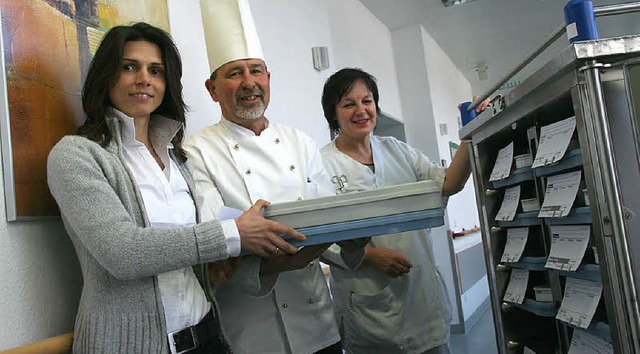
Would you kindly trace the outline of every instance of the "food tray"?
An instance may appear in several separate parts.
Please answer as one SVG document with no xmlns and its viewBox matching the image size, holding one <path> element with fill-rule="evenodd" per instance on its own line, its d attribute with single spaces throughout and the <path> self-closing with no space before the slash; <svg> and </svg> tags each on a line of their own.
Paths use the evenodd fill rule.
<svg viewBox="0 0 640 354">
<path fill-rule="evenodd" d="M 434 181 L 421 181 L 411 183 L 321 198 L 290 202 L 273 204 L 264 209 L 264 217 L 297 229 L 388 216 L 437 209 L 441 208 L 442 204 L 441 187 Z"/>
</svg>

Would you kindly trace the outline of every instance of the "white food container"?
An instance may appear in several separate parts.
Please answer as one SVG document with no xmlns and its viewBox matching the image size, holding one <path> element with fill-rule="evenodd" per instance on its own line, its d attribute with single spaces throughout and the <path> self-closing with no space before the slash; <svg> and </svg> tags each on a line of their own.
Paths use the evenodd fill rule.
<svg viewBox="0 0 640 354">
<path fill-rule="evenodd" d="M 540 205 L 538 199 L 536 198 L 531 198 L 529 199 L 523 199 L 521 200 L 522 210 L 524 212 L 528 212 L 537 211 L 540 209 Z"/>
<path fill-rule="evenodd" d="M 533 159 L 531 154 L 521 154 L 523 155 L 518 155 L 514 157 L 515 163 L 515 168 L 518 169 L 532 166 L 533 162 Z"/>
<path fill-rule="evenodd" d="M 541 302 L 553 302 L 553 299 L 551 290 L 549 286 L 534 286 L 533 288 L 535 293 L 535 297 L 536 301 Z"/>
<path fill-rule="evenodd" d="M 422 181 L 399 185 L 314 199 L 273 204 L 264 209 L 264 218 L 276 221 L 293 228 L 301 228 L 380 217 L 440 208 L 442 204 L 441 188 L 435 181 Z"/>
</svg>

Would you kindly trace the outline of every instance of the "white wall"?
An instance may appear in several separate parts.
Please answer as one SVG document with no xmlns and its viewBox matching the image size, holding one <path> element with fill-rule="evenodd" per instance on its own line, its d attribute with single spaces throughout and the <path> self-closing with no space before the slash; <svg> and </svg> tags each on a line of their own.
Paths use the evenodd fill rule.
<svg viewBox="0 0 640 354">
<path fill-rule="evenodd" d="M 487 298 L 489 293 L 488 278 L 486 275 L 479 280 L 469 289 L 461 295 L 461 303 L 463 310 L 464 320 L 468 321 L 473 314 L 483 303 Z"/>
<path fill-rule="evenodd" d="M 457 68 L 455 64 L 430 35 L 422 28 L 422 35 L 424 46 L 424 54 L 427 66 L 434 121 L 434 129 L 437 139 L 439 158 L 446 160 L 448 165 L 451 161 L 449 142 L 460 143 L 458 136 L 460 114 L 457 108 L 458 103 L 472 100 L 472 94 L 470 84 L 461 71 Z M 451 197 L 447 208 L 451 229 L 459 232 L 462 228 L 469 229 L 480 224 L 475 200 L 474 187 L 471 177 L 462 191 Z M 448 134 L 440 135 L 439 130 L 439 124 L 446 124 Z"/>
<path fill-rule="evenodd" d="M 434 161 L 446 160 L 447 164 L 451 161 L 449 141 L 460 143 L 457 137 L 458 125 L 458 103 L 468 100 L 472 97 L 470 85 L 456 66 L 420 24 L 392 30 L 392 35 L 398 75 L 400 94 L 408 143 L 419 149 Z M 451 303 L 456 304 L 454 282 L 457 278 L 450 260 L 451 248 L 447 239 L 447 230 L 459 231 L 463 228 L 468 229 L 479 224 L 471 178 L 463 191 L 449 199 L 444 226 L 432 229 L 432 244 L 437 265 L 440 269 L 449 293 Z M 441 122 L 448 126 L 448 134 L 440 135 L 438 126 Z M 453 324 L 457 324 L 458 308 L 453 307 Z"/>
<path fill-rule="evenodd" d="M 459 115 L 457 105 L 461 102 L 470 100 L 472 96 L 470 85 L 462 73 L 427 32 L 419 24 L 394 30 L 393 36 L 402 101 L 402 107 L 408 143 L 419 149 L 435 162 L 445 160 L 448 165 L 451 161 L 449 142 L 460 143 L 457 135 Z M 479 224 L 472 182 L 470 178 L 464 191 L 450 198 L 448 208 L 450 227 L 455 231 L 471 228 Z M 446 124 L 448 133 L 441 136 L 439 124 Z"/>
<path fill-rule="evenodd" d="M 9 348 L 67 332 L 72 330 L 82 282 L 78 261 L 72 246 L 59 220 L 21 222 L 7 223 L 4 189 L 0 190 L 0 334 L 0 350 Z"/>
<path fill-rule="evenodd" d="M 204 84 L 211 74 L 208 63 L 200 10 L 199 0 L 167 0 L 171 34 L 181 54 L 183 65 L 183 76 L 184 98 L 189 110 L 187 118 L 186 132 L 187 136 L 198 132 L 207 126 L 219 121 L 221 114 L 219 107 L 211 98 Z"/>
<path fill-rule="evenodd" d="M 387 26 L 380 22 L 359 0 L 328 0 L 328 8 L 331 36 L 333 45 L 330 49 L 333 53 L 334 58 L 330 71 L 334 72 L 345 67 L 358 67 L 375 76 L 377 80 L 380 97 L 380 106 L 382 111 L 402 122 L 403 117 L 401 108 L 397 75 L 391 33 Z"/>
<path fill-rule="evenodd" d="M 439 156 L 437 138 L 435 130 L 435 120 L 434 113 L 432 108 L 433 104 L 424 49 L 422 28 L 417 25 L 393 30 L 392 36 L 401 103 L 407 141 L 410 145 L 420 150 L 427 156 L 437 161 Z"/>
<path fill-rule="evenodd" d="M 313 67 L 311 47 L 316 46 L 332 46 L 325 2 L 308 0 L 251 0 L 252 11 L 271 76 L 271 100 L 267 113 L 267 118 L 297 128 L 308 133 L 320 147 L 329 141 L 329 133 L 328 126 L 323 116 L 320 101 L 323 83 L 329 75 L 329 70 L 318 72 Z"/>
</svg>

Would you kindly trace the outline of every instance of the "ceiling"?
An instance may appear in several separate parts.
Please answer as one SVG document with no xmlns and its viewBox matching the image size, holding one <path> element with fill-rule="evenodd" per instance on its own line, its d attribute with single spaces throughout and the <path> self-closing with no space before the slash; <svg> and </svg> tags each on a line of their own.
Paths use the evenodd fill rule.
<svg viewBox="0 0 640 354">
<path fill-rule="evenodd" d="M 496 83 L 513 68 L 517 65 L 555 29 L 564 23 L 563 8 L 568 0 L 479 0 L 446 7 L 441 0 L 360 0 L 370 11 L 392 30 L 421 23 L 469 80 L 475 93 L 480 94 Z M 598 18 L 597 23 L 601 37 L 640 33 L 640 12 L 636 13 Z M 510 82 L 523 80 L 568 45 L 568 39 L 564 36 L 559 39 Z M 630 1 L 610 0 L 593 0 L 594 6 L 610 5 Z"/>
</svg>

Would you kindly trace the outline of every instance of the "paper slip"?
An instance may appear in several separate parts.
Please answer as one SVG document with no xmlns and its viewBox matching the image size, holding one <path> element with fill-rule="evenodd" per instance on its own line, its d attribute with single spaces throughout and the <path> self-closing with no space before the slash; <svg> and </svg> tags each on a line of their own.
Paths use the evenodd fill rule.
<svg viewBox="0 0 640 354">
<path fill-rule="evenodd" d="M 510 280 L 503 299 L 504 301 L 513 303 L 522 304 L 523 300 L 524 300 L 528 282 L 529 274 L 529 270 L 513 268 L 511 271 L 511 275 Z"/>
<path fill-rule="evenodd" d="M 536 354 L 536 352 L 529 348 L 525 346 L 523 352 L 523 354 Z"/>
<path fill-rule="evenodd" d="M 521 257 L 523 251 L 527 242 L 528 236 L 529 228 L 511 228 L 507 230 L 507 238 L 505 248 L 500 262 L 512 263 L 510 262 L 517 262 Z"/>
<path fill-rule="evenodd" d="M 514 219 L 517 209 L 520 198 L 520 185 L 506 189 L 501 207 L 496 216 L 494 220 L 501 221 L 511 221 Z"/>
<path fill-rule="evenodd" d="M 551 248 L 545 267 L 565 271 L 575 271 L 581 263 L 583 257 L 589 241 L 590 229 L 590 225 L 579 225 L 575 226 L 550 226 L 551 236 Z"/>
<path fill-rule="evenodd" d="M 579 329 L 574 329 L 571 343 L 568 354 L 605 354 L 614 353 L 612 344 L 601 338 L 592 335 Z"/>
<path fill-rule="evenodd" d="M 532 168 L 551 164 L 561 159 L 565 153 L 576 126 L 576 119 L 575 116 L 546 126 L 541 127 L 541 134 L 536 155 L 532 165 Z"/>
<path fill-rule="evenodd" d="M 491 174 L 489 181 L 500 180 L 509 177 L 511 171 L 511 167 L 513 162 L 513 142 L 512 142 L 499 151 L 498 155 Z"/>
<path fill-rule="evenodd" d="M 565 291 L 561 306 L 555 319 L 557 319 L 581 328 L 587 328 L 591 322 L 602 293 L 602 283 L 568 277 L 566 280 Z"/>
<path fill-rule="evenodd" d="M 548 177 L 544 200 L 543 204 L 537 217 L 562 217 L 567 216 L 570 212 L 578 190 L 580 185 L 581 175 L 581 170 L 568 173 Z"/>
<path fill-rule="evenodd" d="M 243 214 L 243 211 L 238 209 L 232 208 L 226 206 L 222 206 L 220 209 L 216 218 L 216 220 L 221 221 L 238 218 L 239 217 Z"/>
</svg>

